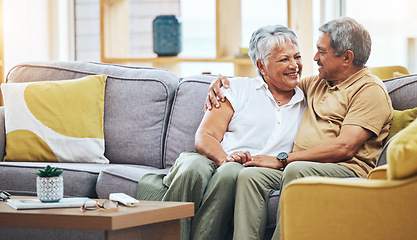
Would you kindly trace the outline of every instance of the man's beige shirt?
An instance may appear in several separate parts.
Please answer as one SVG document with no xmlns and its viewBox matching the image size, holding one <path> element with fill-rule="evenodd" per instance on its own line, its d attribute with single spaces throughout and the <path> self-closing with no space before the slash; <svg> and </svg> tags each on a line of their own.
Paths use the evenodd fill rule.
<svg viewBox="0 0 417 240">
<path fill-rule="evenodd" d="M 338 163 L 354 171 L 358 177 L 365 177 L 371 169 L 375 167 L 376 160 L 382 148 L 382 141 L 388 134 L 393 115 L 393 110 L 390 98 L 384 85 L 380 79 L 369 72 L 368 68 L 364 68 L 353 75 L 340 84 L 331 87 L 327 81 L 316 76 L 309 77 L 304 79 L 300 82 L 300 87 L 304 92 L 306 96 L 308 107 L 304 114 L 303 118 L 294 142 L 294 152 L 309 149 L 322 143 L 330 141 L 338 136 L 343 125 L 357 125 L 375 134 L 367 141 L 352 159 L 347 159 Z"/>
</svg>

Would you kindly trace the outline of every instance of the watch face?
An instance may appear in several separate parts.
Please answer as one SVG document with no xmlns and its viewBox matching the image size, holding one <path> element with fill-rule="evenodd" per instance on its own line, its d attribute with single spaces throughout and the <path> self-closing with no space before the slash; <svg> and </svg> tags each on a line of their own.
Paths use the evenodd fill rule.
<svg viewBox="0 0 417 240">
<path fill-rule="evenodd" d="M 286 152 L 282 152 L 278 154 L 277 157 L 279 160 L 287 159 L 288 158 L 288 154 Z"/>
</svg>

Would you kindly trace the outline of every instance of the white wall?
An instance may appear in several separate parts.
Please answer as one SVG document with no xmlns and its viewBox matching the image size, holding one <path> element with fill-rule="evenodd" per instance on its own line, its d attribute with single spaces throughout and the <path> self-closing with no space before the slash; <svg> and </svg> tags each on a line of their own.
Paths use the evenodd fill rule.
<svg viewBox="0 0 417 240">
<path fill-rule="evenodd" d="M 4 61 L 6 74 L 14 66 L 22 62 L 29 61 L 71 60 L 73 56 L 71 56 L 71 48 L 73 45 L 70 32 L 71 24 L 68 20 L 71 16 L 71 11 L 62 11 L 64 5 L 71 6 L 71 0 L 3 0 L 4 18 Z M 67 21 L 67 25 L 62 25 L 65 21 Z"/>
</svg>

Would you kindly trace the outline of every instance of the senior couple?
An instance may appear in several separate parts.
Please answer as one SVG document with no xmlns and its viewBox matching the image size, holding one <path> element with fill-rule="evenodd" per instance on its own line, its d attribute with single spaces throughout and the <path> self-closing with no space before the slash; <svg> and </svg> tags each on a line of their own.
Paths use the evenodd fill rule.
<svg viewBox="0 0 417 240">
<path fill-rule="evenodd" d="M 307 176 L 317 176 L 344 178 L 353 177 L 364 177 L 375 165 L 376 159 L 382 147 L 382 140 L 387 136 L 393 113 L 390 98 L 381 80 L 371 74 L 365 65 L 371 52 L 371 37 L 365 28 L 351 18 L 342 18 L 328 22 L 320 27 L 321 34 L 317 42 L 317 52 L 314 57 L 319 67 L 319 75 L 300 79 L 303 66 L 296 33 L 281 25 L 259 28 L 251 37 L 249 54 L 259 74 L 255 79 L 244 78 L 218 79 L 211 84 L 206 104 L 206 111 L 195 137 L 195 152 L 182 153 L 167 175 L 160 175 L 160 186 L 155 188 L 145 184 L 147 180 L 155 182 L 154 176 L 146 176 L 139 181 L 138 196 L 142 199 L 155 199 L 167 201 L 191 201 L 195 203 L 195 216 L 181 221 L 181 239 L 224 239 L 228 231 L 234 227 L 233 239 L 262 239 L 267 221 L 267 200 L 273 191 L 283 189 L 291 180 Z M 280 239 L 279 210 L 273 239 Z"/>
</svg>

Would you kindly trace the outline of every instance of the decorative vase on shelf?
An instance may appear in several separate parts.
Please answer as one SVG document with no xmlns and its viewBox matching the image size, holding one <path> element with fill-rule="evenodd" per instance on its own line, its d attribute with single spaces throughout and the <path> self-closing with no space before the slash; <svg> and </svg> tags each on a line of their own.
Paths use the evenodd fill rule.
<svg viewBox="0 0 417 240">
<path fill-rule="evenodd" d="M 36 173 L 38 175 L 37 180 L 37 196 L 40 201 L 45 202 L 56 202 L 62 199 L 64 191 L 63 179 L 62 174 L 63 170 L 58 170 L 58 168 L 54 168 L 49 165 L 42 170 L 38 170 L 40 171 Z"/>
<path fill-rule="evenodd" d="M 181 23 L 178 18 L 174 15 L 161 15 L 156 17 L 153 21 L 153 44 L 154 52 L 159 56 L 177 56 L 181 52 L 182 48 L 182 39 Z"/>
</svg>

